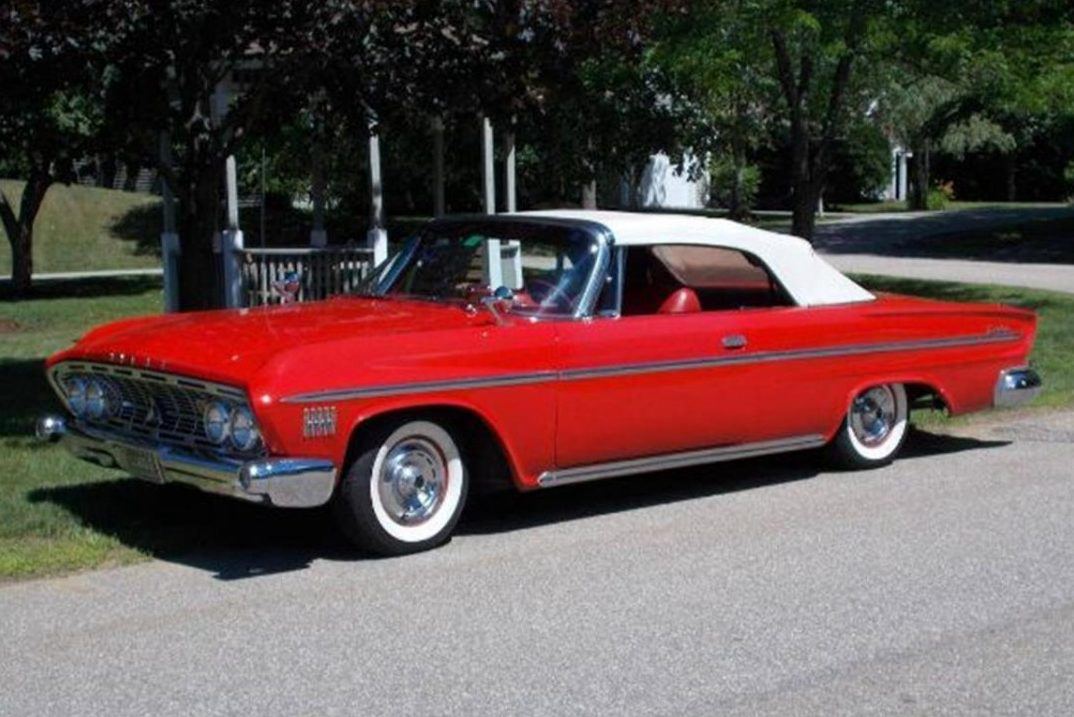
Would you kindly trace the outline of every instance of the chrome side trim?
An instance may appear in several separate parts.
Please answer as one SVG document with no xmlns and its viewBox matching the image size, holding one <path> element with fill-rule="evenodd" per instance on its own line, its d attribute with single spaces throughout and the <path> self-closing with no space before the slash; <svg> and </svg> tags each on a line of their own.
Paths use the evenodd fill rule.
<svg viewBox="0 0 1074 717">
<path fill-rule="evenodd" d="M 454 379 L 317 391 L 292 395 L 280 399 L 284 403 L 305 403 L 346 400 L 418 393 L 429 391 L 446 391 L 519 385 L 561 380 L 571 381 L 660 372 L 698 369 L 734 365 L 786 360 L 800 360 L 926 349 L 942 349 L 984 344 L 1002 343 L 1021 339 L 1021 333 L 1008 330 L 999 330 L 980 335 L 909 341 L 846 345 L 813 349 L 766 351 L 702 358 L 569 369 L 561 371 L 550 370 L 470 379 Z"/>
<path fill-rule="evenodd" d="M 538 487 L 551 487 L 581 482 L 684 467 L 820 447 L 825 444 L 825 438 L 817 433 L 789 438 L 734 445 L 597 464 L 544 472 L 538 478 Z"/>
<path fill-rule="evenodd" d="M 557 377 L 557 372 L 550 370 L 528 373 L 507 375 L 485 378 L 428 381 L 405 384 L 393 384 L 363 388 L 330 390 L 305 393 L 281 398 L 282 403 L 305 403 L 327 401 L 335 401 L 396 395 L 403 395 L 433 391 L 439 391 L 510 386 L 537 383 L 553 380 Z"/>
<path fill-rule="evenodd" d="M 854 344 L 813 349 L 761 351 L 707 358 L 640 363 L 591 368 L 569 369 L 559 373 L 562 380 L 582 380 L 615 376 L 695 369 L 788 360 L 802 360 L 915 350 L 942 349 L 973 345 L 998 343 L 1016 340 L 1021 337 L 1017 332 L 1004 331 L 975 336 L 896 342 L 885 342 L 866 344 Z"/>
<path fill-rule="evenodd" d="M 1033 370 L 1027 367 L 1018 367 L 1004 370 L 1000 372 L 994 391 L 993 402 L 994 407 L 1013 407 L 1023 405 L 1034 399 L 1040 392 L 1042 388 L 1042 381 L 1039 375 Z"/>
</svg>

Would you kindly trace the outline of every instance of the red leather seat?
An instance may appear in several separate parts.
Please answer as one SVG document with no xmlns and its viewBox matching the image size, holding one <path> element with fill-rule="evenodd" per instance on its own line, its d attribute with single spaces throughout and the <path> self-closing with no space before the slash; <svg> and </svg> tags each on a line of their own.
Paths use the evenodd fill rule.
<svg viewBox="0 0 1074 717">
<path fill-rule="evenodd" d="M 695 291 L 688 287 L 681 287 L 675 291 L 663 301 L 658 310 L 658 313 L 692 313 L 701 311 L 701 303 Z"/>
</svg>

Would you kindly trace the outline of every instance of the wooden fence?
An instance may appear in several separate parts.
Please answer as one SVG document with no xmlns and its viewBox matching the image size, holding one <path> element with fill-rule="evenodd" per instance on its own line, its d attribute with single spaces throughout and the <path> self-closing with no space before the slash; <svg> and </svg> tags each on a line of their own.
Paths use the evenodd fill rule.
<svg viewBox="0 0 1074 717">
<path fill-rule="evenodd" d="M 257 306 L 323 299 L 333 295 L 348 293 L 355 289 L 372 268 L 373 252 L 370 248 L 353 246 L 318 248 L 249 248 L 241 250 L 242 297 L 245 306 Z"/>
</svg>

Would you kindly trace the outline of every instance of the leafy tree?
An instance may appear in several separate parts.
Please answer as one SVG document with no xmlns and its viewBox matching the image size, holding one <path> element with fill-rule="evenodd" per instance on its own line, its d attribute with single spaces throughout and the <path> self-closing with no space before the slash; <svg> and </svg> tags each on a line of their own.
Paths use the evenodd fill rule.
<svg viewBox="0 0 1074 717">
<path fill-rule="evenodd" d="M 758 168 L 750 162 L 751 155 L 768 142 L 773 128 L 772 108 L 778 87 L 767 66 L 764 52 L 757 49 L 766 47 L 765 27 L 751 11 L 741 5 L 717 1 L 692 3 L 688 12 L 670 14 L 664 18 L 650 53 L 650 60 L 663 69 L 685 98 L 678 101 L 693 105 L 699 116 L 687 129 L 690 144 L 697 152 L 710 155 L 709 170 L 714 195 L 725 205 L 731 218 L 742 219 L 748 215 L 760 179 Z"/>
<path fill-rule="evenodd" d="M 997 150 L 1008 156 L 1008 180 L 1013 183 L 1013 161 L 1016 148 L 1030 140 L 1031 134 L 1020 118 L 1039 112 L 1061 113 L 1074 107 L 1074 11 L 1069 4 L 1046 0 L 1028 0 L 1019 3 L 989 2 L 969 6 L 932 4 L 925 2 L 906 3 L 906 10 L 897 15 L 899 38 L 887 66 L 889 81 L 879 94 L 881 114 L 891 134 L 912 152 L 909 168 L 909 207 L 925 208 L 930 185 L 930 157 L 937 147 L 957 155 L 980 150 Z"/>
<path fill-rule="evenodd" d="M 25 2 L 8 4 L 0 16 L 0 85 L 3 89 L 3 101 L 0 105 L 0 154 L 5 172 L 25 177 L 26 181 L 16 210 L 14 198 L 0 191 L 0 218 L 12 251 L 12 285 L 15 296 L 25 295 L 31 289 L 33 265 L 33 230 L 36 217 L 50 187 L 56 182 L 69 183 L 75 178 L 75 160 L 87 155 L 100 123 L 99 109 L 91 92 L 90 76 L 86 69 L 87 35 L 62 4 Z"/>
<path fill-rule="evenodd" d="M 178 201 L 177 226 L 181 250 L 179 284 L 180 306 L 186 310 L 214 306 L 219 295 L 212 242 L 219 228 L 225 158 L 237 152 L 248 136 L 289 120 L 302 105 L 305 70 L 302 60 L 323 17 L 315 14 L 312 3 L 292 0 L 263 4 L 247 0 L 225 3 L 208 0 L 162 3 L 147 0 L 81 0 L 88 20 L 97 31 L 99 51 L 94 62 L 104 84 L 104 110 L 108 130 L 129 149 L 156 168 Z M 214 95 L 219 85 L 229 78 L 239 81 L 236 94 L 226 107 Z"/>
</svg>

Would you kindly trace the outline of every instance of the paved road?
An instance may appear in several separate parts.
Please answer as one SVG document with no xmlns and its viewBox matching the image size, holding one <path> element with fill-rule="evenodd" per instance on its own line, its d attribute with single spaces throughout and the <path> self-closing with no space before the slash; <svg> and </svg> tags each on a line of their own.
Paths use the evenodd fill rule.
<svg viewBox="0 0 1074 717">
<path fill-rule="evenodd" d="M 548 491 L 468 517 L 462 535 L 442 550 L 402 559 L 371 561 L 276 550 L 257 553 L 208 552 L 174 564 L 162 562 L 0 588 L 0 715 L 586 714 L 1074 714 L 1074 412 L 1023 417 L 966 429 L 960 438 L 916 433 L 909 456 L 891 467 L 866 473 L 818 473 L 812 457 L 761 460 Z"/>
<path fill-rule="evenodd" d="M 1023 208 L 985 208 L 924 213 L 912 212 L 844 217 L 818 224 L 814 244 L 827 260 L 842 271 L 925 279 L 1008 285 L 1074 293 L 1074 236 L 1057 237 L 1055 242 L 1034 241 L 1032 247 L 997 260 L 937 258 L 933 256 L 935 236 L 957 231 L 986 230 L 1031 221 L 1039 221 L 1074 216 L 1074 211 L 1069 206 Z"/>
</svg>

